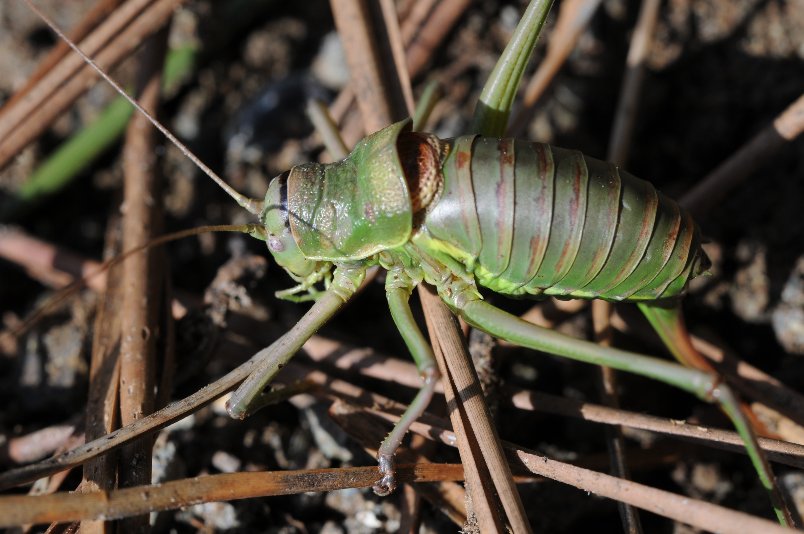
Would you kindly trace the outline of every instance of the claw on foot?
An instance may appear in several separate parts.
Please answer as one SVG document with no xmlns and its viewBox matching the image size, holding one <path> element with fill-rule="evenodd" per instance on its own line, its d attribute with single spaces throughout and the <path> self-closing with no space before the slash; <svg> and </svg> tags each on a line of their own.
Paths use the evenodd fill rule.
<svg viewBox="0 0 804 534">
<path fill-rule="evenodd" d="M 379 496 L 386 496 L 391 494 L 396 489 L 397 483 L 395 472 L 395 468 L 393 456 L 381 456 L 378 458 L 379 470 L 382 477 L 372 488 L 375 494 Z"/>
</svg>

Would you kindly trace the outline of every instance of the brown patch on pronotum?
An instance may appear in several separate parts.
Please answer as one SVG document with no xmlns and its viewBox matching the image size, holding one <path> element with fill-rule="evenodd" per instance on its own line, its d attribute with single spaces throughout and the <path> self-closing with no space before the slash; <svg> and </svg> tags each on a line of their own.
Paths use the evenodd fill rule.
<svg viewBox="0 0 804 534">
<path fill-rule="evenodd" d="M 412 208 L 414 214 L 429 206 L 439 189 L 441 179 L 439 151 L 439 143 L 437 138 L 432 135 L 413 132 L 400 134 L 398 141 L 398 150 L 400 160 L 410 192 Z"/>
</svg>

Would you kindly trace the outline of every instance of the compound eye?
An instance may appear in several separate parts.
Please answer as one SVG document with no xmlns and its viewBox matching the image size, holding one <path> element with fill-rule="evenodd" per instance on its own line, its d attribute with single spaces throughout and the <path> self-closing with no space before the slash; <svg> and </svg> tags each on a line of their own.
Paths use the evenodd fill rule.
<svg viewBox="0 0 804 534">
<path fill-rule="evenodd" d="M 270 236 L 268 239 L 267 244 L 270 251 L 274 252 L 279 253 L 283 252 L 285 248 L 284 244 L 278 237 L 274 236 Z"/>
</svg>

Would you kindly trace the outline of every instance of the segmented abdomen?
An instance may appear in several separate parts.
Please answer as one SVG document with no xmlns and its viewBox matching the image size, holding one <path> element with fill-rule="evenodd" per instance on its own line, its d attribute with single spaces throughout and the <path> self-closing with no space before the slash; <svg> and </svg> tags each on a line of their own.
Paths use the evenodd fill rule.
<svg viewBox="0 0 804 534">
<path fill-rule="evenodd" d="M 423 225 L 432 237 L 443 243 L 473 272 L 480 284 L 503 294 L 543 294 L 614 300 L 651 300 L 675 296 L 684 290 L 689 279 L 698 274 L 705 257 L 700 247 L 699 231 L 689 215 L 649 184 L 607 163 L 585 156 L 578 152 L 520 140 L 468 136 L 442 141 L 452 146 L 442 166 L 444 183 L 440 196 L 427 214 Z"/>
</svg>

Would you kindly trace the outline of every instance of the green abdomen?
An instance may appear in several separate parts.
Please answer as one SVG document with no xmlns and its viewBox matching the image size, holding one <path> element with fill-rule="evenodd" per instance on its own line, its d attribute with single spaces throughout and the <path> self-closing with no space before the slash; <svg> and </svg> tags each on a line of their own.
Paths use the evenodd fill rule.
<svg viewBox="0 0 804 534">
<path fill-rule="evenodd" d="M 697 272 L 703 259 L 698 230 L 688 214 L 646 182 L 617 169 L 614 165 L 587 157 L 578 152 L 520 140 L 467 136 L 445 141 L 453 146 L 442 167 L 444 181 L 442 193 L 423 221 L 427 238 L 421 242 L 442 255 L 447 251 L 475 274 L 478 284 L 508 295 L 553 295 L 614 300 L 650 300 L 678 295 Z"/>
</svg>

